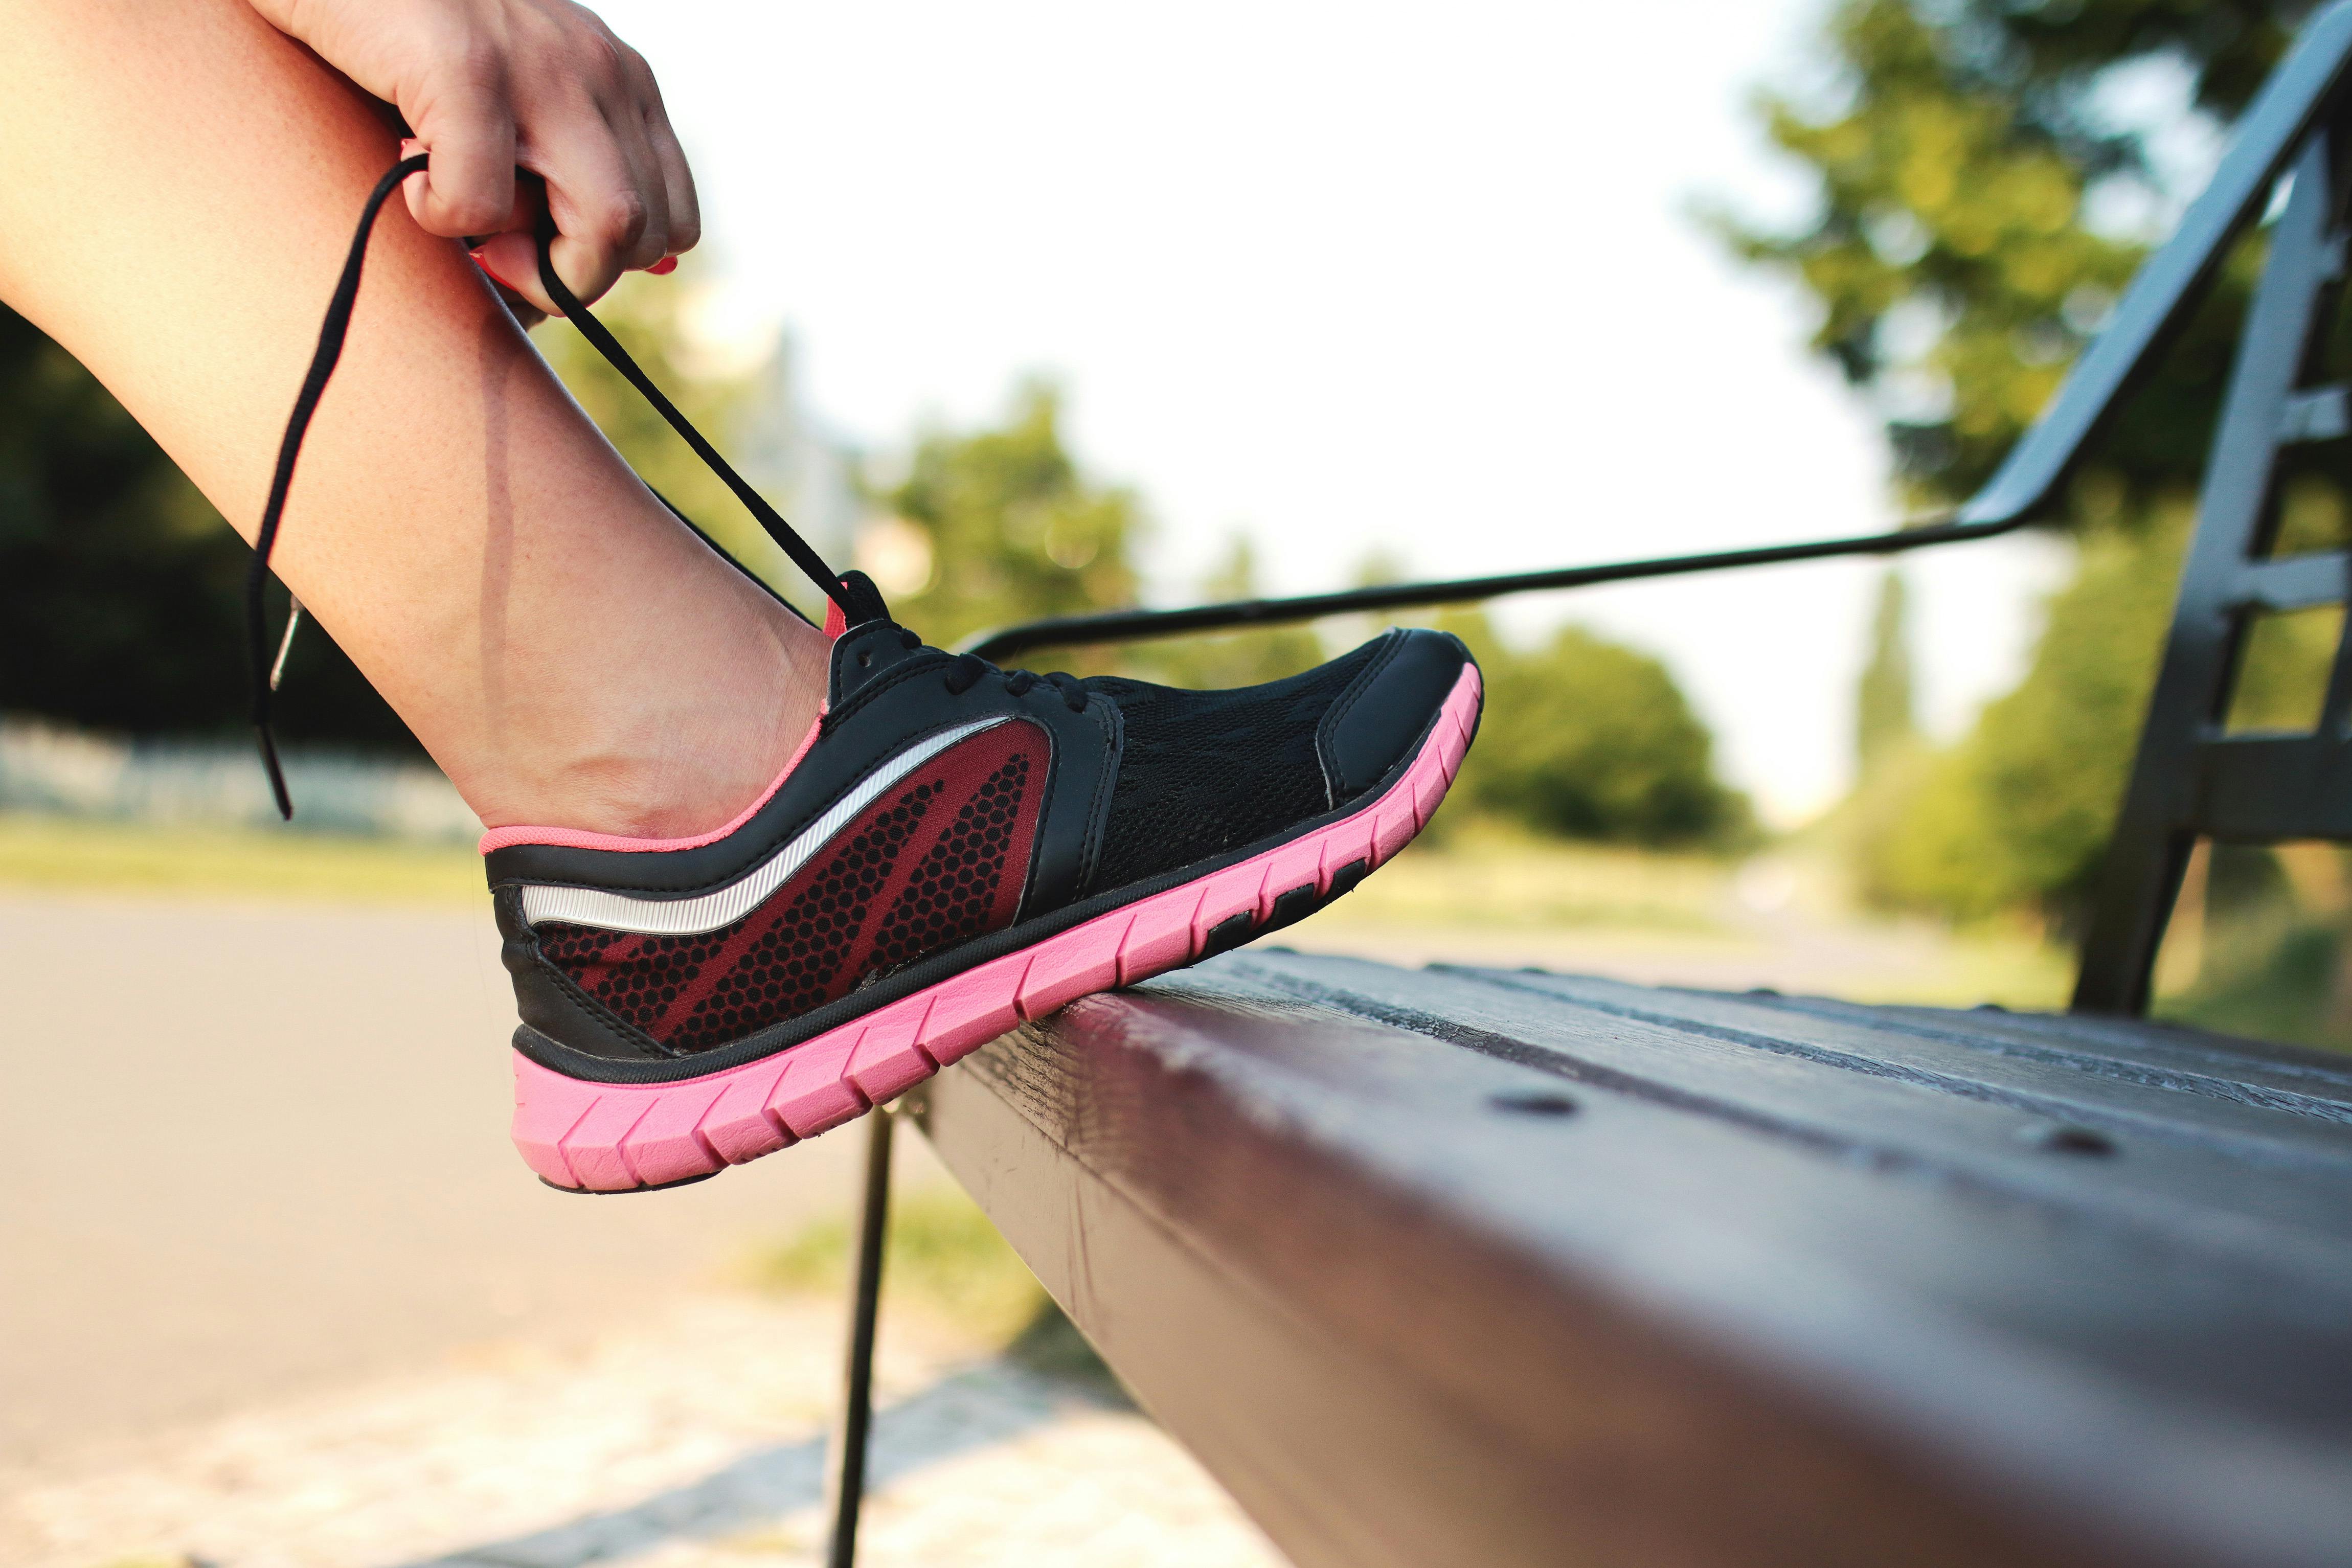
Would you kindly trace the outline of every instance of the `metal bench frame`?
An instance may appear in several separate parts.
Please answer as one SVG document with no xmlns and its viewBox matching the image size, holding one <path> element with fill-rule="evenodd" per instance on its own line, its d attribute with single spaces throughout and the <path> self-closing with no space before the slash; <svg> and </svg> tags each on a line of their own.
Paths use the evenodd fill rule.
<svg viewBox="0 0 2352 1568">
<path fill-rule="evenodd" d="M 2352 436 L 2352 386 L 2307 384 L 2347 271 L 2347 204 L 2352 197 L 2352 128 L 2346 78 L 2352 66 L 2352 0 L 2341 0 L 2315 16 L 2239 124 L 2229 152 L 2169 241 L 2148 259 L 2048 407 L 1983 488 L 1954 511 L 1889 533 L 1772 547 L 1160 611 L 1122 611 L 1034 622 L 975 638 L 970 650 L 994 661 L 1037 647 L 1100 644 L 1303 622 L 1331 615 L 1487 600 L 1522 592 L 1834 557 L 1894 554 L 2005 535 L 2053 514 L 2064 483 L 2200 302 L 2235 243 L 2275 206 L 2265 265 L 2245 324 L 2210 454 L 2194 532 L 2156 685 L 2087 927 L 2072 1011 L 2132 1017 L 2145 1013 L 2158 950 L 2198 839 L 2254 843 L 2305 839 L 2352 840 L 2352 617 L 2348 617 L 2317 725 L 2310 734 L 2223 734 L 2249 630 L 2260 615 L 2352 602 L 2352 550 L 2337 549 L 2273 559 L 2280 455 L 2292 444 Z M 871 1364 L 887 1219 L 893 1116 L 875 1114 L 870 1128 L 845 1383 L 833 1452 L 833 1564 L 853 1563 L 870 1412 Z"/>
</svg>

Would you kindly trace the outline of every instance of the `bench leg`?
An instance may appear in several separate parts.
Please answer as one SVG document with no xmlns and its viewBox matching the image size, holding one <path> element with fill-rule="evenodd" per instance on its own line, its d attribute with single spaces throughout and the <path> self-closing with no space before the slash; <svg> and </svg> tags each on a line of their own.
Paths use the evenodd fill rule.
<svg viewBox="0 0 2352 1568">
<path fill-rule="evenodd" d="M 872 1388 L 872 1368 L 888 1208 L 892 1135 L 896 1117 L 879 1107 L 865 1119 L 867 1129 L 866 1159 L 855 1264 L 850 1285 L 850 1310 L 842 1396 L 832 1437 L 828 1471 L 832 1521 L 828 1568 L 854 1568 L 856 1539 L 865 1489 Z"/>
</svg>

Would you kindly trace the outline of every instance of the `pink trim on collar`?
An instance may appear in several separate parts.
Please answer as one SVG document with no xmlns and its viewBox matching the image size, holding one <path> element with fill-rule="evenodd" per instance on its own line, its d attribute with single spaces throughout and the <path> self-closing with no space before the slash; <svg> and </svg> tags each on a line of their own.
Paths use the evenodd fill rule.
<svg viewBox="0 0 2352 1568">
<path fill-rule="evenodd" d="M 721 840 L 741 828 L 771 800 L 813 747 L 822 725 L 824 710 L 821 707 L 817 717 L 779 775 L 751 804 L 720 828 L 693 837 L 662 840 L 623 837 L 567 829 L 509 825 L 485 832 L 478 846 L 482 853 L 519 844 L 530 844 L 629 852 L 675 852 L 700 847 Z"/>
</svg>

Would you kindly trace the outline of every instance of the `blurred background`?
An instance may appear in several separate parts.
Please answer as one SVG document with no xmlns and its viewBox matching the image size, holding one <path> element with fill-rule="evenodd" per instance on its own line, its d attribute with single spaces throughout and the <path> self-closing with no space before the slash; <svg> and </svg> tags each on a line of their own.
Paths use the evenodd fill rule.
<svg viewBox="0 0 2352 1568">
<path fill-rule="evenodd" d="M 627 279 L 599 314 L 830 558 L 864 567 L 933 643 L 1041 614 L 1514 570 L 1874 530 L 1967 495 L 1994 467 L 2214 164 L 2236 115 L 2311 5 L 2282 0 L 1666 0 L 1638 5 L 1204 4 L 1176 12 L 1046 2 L 815 7 L 613 0 L 600 10 L 654 65 L 700 178 L 709 239 L 672 277 Z M 0 977 L 17 1082 L 0 1127 L 0 1558 L 36 1564 L 809 1561 L 852 1145 L 819 1142 L 701 1187 L 619 1205 L 559 1199 L 531 1185 L 504 1145 L 506 989 L 481 909 L 474 821 L 366 683 L 315 629 L 296 650 L 281 702 L 301 818 L 278 829 L 243 733 L 237 595 L 248 552 L 99 386 L 24 322 L 0 310 Z M 2077 927 L 2153 675 L 2225 355 L 2256 257 L 2247 256 L 2072 490 L 2061 527 L 1885 565 L 1846 561 L 1548 596 L 1427 617 L 1468 637 L 1490 673 L 1488 721 L 1444 815 L 1393 868 L 1285 940 L 1414 963 L 1455 958 L 1876 999 L 2063 1006 Z M 1020 1267 L 914 1150 L 870 1562 L 1258 1563 L 1271 1550 L 1106 1381 Z M 2352 1045 L 2352 877 L 2332 846 L 2200 852 L 2158 972 L 2159 1015 L 2276 1040 Z M 793 574 L 655 418 L 562 323 L 537 338 L 588 409 L 653 484 L 789 593 Z M 1377 628 L 1361 621 L 1027 660 L 1205 685 L 1255 682 L 1328 658 Z M 2231 726 L 2309 727 L 2340 628 L 2336 610 L 2264 622 Z M 2341 461 L 2326 446 L 2287 485 L 2282 550 L 2342 542 Z"/>
</svg>

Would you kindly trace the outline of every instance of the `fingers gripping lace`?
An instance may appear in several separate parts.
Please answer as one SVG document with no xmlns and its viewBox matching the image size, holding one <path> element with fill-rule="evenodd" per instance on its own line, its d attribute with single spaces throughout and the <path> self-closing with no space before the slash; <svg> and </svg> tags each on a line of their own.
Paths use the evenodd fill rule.
<svg viewBox="0 0 2352 1568">
<path fill-rule="evenodd" d="M 376 184 L 367 200 L 322 322 L 317 347 L 287 423 L 246 583 L 246 629 L 251 684 L 251 715 L 260 755 L 281 818 L 291 819 L 292 806 L 273 735 L 273 699 L 301 611 L 299 601 L 292 604 L 282 640 L 273 661 L 267 630 L 266 594 L 270 562 L 302 443 L 344 347 L 373 227 L 383 205 L 406 178 L 427 168 L 428 155 L 421 154 L 398 162 Z M 841 611 L 851 626 L 888 613 L 880 595 L 860 573 L 836 573 L 678 411 L 554 273 L 550 248 L 555 232 L 551 217 L 538 235 L 541 280 L 550 298 L 582 333 L 652 405 L 751 511 L 787 556 Z"/>
</svg>

